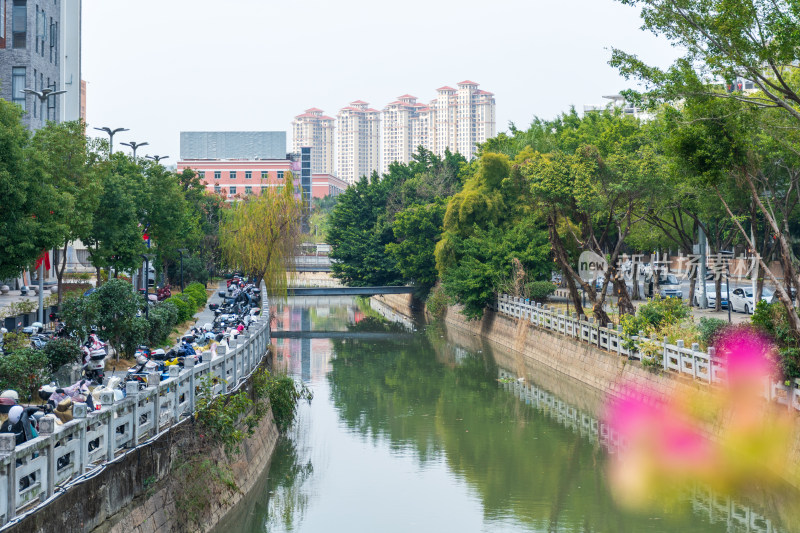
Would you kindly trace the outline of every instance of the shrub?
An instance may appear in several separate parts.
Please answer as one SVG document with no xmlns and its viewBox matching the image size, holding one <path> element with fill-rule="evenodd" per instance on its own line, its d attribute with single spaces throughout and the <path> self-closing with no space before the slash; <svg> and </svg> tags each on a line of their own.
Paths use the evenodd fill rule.
<svg viewBox="0 0 800 533">
<path fill-rule="evenodd" d="M 31 344 L 30 337 L 29 335 L 21 332 L 17 333 L 13 332 L 9 332 L 2 336 L 4 351 L 10 352 L 30 348 Z"/>
<path fill-rule="evenodd" d="M 187 293 L 198 296 L 195 299 L 202 305 L 206 304 L 207 298 L 207 293 L 205 287 L 202 283 L 194 282 L 185 287 L 184 293 Z"/>
<path fill-rule="evenodd" d="M 428 310 L 434 318 L 442 318 L 447 310 L 448 304 L 448 298 L 443 289 L 437 285 L 429 294 L 426 303 L 427 310 Z"/>
<path fill-rule="evenodd" d="M 703 347 L 713 346 L 715 344 L 717 336 L 726 329 L 729 325 L 725 320 L 714 318 L 701 317 L 699 323 L 699 334 L 700 342 Z"/>
<path fill-rule="evenodd" d="M 645 304 L 640 306 L 637 315 L 641 317 L 651 326 L 657 330 L 663 325 L 671 324 L 679 322 L 691 316 L 691 308 L 682 300 L 678 298 L 668 298 L 662 299 L 657 296 L 649 301 Z"/>
<path fill-rule="evenodd" d="M 763 300 L 758 302 L 751 320 L 753 325 L 773 338 L 778 346 L 778 365 L 785 380 L 791 380 L 800 377 L 800 347 L 797 340 L 792 335 L 786 311 L 780 301 L 769 304 Z"/>
<path fill-rule="evenodd" d="M 147 337 L 148 343 L 153 346 L 163 343 L 167 338 L 174 327 L 180 323 L 178 306 L 173 302 L 166 300 L 152 308 L 149 312 L 149 329 Z"/>
<path fill-rule="evenodd" d="M 525 292 L 528 298 L 533 301 L 542 303 L 546 301 L 548 297 L 554 293 L 557 287 L 556 285 L 548 281 L 535 281 L 525 285 Z"/>
<path fill-rule="evenodd" d="M 184 322 L 190 319 L 193 315 L 195 311 L 194 303 L 190 303 L 187 298 L 182 298 L 178 296 L 173 296 L 164 301 L 174 304 L 178 311 L 178 323 Z"/>
<path fill-rule="evenodd" d="M 14 351 L 0 359 L 0 390 L 12 389 L 18 392 L 22 401 L 30 402 L 38 388 L 48 380 L 50 376 L 48 369 L 48 359 L 43 351 L 27 348 Z"/>
<path fill-rule="evenodd" d="M 48 367 L 51 373 L 56 372 L 62 365 L 73 363 L 77 363 L 81 361 L 81 350 L 79 344 L 76 340 L 69 338 L 54 338 L 44 346 L 43 351 L 47 358 L 48 362 Z"/>
</svg>

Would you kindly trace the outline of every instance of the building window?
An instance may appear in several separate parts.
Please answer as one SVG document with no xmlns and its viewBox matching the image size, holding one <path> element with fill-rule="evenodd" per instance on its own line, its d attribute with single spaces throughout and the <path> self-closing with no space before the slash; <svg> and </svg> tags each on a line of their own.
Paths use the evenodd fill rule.
<svg viewBox="0 0 800 533">
<path fill-rule="evenodd" d="M 218 194 L 222 193 L 221 192 L 221 189 L 219 185 L 215 185 L 214 188 L 214 192 Z"/>
<path fill-rule="evenodd" d="M 56 97 L 51 97 L 47 99 L 47 116 L 48 120 L 56 120 Z M 50 87 L 54 92 L 57 88 L 55 83 L 51 83 Z"/>
<path fill-rule="evenodd" d="M 221 179 L 221 171 L 214 171 L 214 179 L 217 180 Z"/>
<path fill-rule="evenodd" d="M 55 63 L 55 65 L 58 65 L 58 22 L 53 22 L 51 17 L 50 30 L 50 61 Z"/>
<path fill-rule="evenodd" d="M 277 171 L 277 179 L 281 180 L 284 179 L 284 171 Z"/>
<path fill-rule="evenodd" d="M 27 29 L 27 0 L 14 0 L 12 18 L 12 46 L 16 49 L 26 49 Z"/>
<path fill-rule="evenodd" d="M 252 179 L 252 171 L 245 171 L 245 179 Z"/>
<path fill-rule="evenodd" d="M 236 193 L 236 186 L 230 186 L 230 193 L 231 195 L 235 195 Z"/>
<path fill-rule="evenodd" d="M 6 4 L 5 0 L 0 0 L 0 39 L 5 40 L 6 36 L 6 23 L 5 25 L 6 17 Z M 5 43 L 3 41 L 2 45 L 5 47 Z"/>
<path fill-rule="evenodd" d="M 26 108 L 26 94 L 22 92 L 26 84 L 26 67 L 13 67 L 12 72 L 12 102 L 17 103 L 25 112 Z"/>
<path fill-rule="evenodd" d="M 245 193 L 249 195 L 253 193 L 252 186 L 246 186 L 245 189 Z"/>
<path fill-rule="evenodd" d="M 231 180 L 236 179 L 236 176 L 237 172 L 235 171 L 230 171 L 229 176 Z"/>
<path fill-rule="evenodd" d="M 269 178 L 269 172 L 267 171 L 261 171 L 261 179 L 264 180 Z"/>
<path fill-rule="evenodd" d="M 198 175 L 201 180 L 204 180 L 205 178 L 205 171 L 198 171 Z"/>
</svg>

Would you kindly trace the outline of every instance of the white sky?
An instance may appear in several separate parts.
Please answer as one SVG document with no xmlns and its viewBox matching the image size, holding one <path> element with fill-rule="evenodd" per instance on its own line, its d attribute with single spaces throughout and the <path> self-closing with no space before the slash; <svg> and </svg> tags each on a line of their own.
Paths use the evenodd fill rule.
<svg viewBox="0 0 800 533">
<path fill-rule="evenodd" d="M 90 126 L 128 127 L 131 131 L 116 135 L 115 146 L 131 140 L 151 143 L 137 153 L 169 155 L 171 165 L 179 159 L 179 131 L 202 130 L 285 130 L 291 150 L 291 119 L 311 107 L 319 107 L 332 117 L 352 100 L 362 99 L 378 110 L 407 92 L 426 102 L 435 97 L 435 88 L 468 79 L 478 82 L 481 88 L 496 93 L 498 132 L 505 131 L 510 120 L 524 128 L 534 116 L 552 118 L 572 105 L 601 104 L 603 95 L 614 94 L 630 85 L 607 64 L 614 45 L 659 65 L 669 64 L 677 53 L 666 42 L 640 30 L 638 11 L 611 0 L 407 0 L 400 2 L 350 0 L 83 0 L 83 77 L 87 82 L 87 120 Z"/>
</svg>

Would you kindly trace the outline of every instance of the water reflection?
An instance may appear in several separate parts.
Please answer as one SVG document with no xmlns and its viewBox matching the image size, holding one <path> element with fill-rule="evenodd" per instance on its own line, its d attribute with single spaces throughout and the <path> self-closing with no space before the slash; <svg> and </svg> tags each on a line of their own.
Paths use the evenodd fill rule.
<svg viewBox="0 0 800 533">
<path fill-rule="evenodd" d="M 479 338 L 437 328 L 428 328 L 415 335 L 401 335 L 396 338 L 275 339 L 280 362 L 315 391 L 313 404 L 301 406 L 298 424 L 276 452 L 265 487 L 253 496 L 260 502 L 249 521 L 227 526 L 225 531 L 493 531 L 681 532 L 778 531 L 763 515 L 726 501 L 731 512 L 724 514 L 712 497 L 697 489 L 667 513 L 634 514 L 618 509 L 608 489 L 604 466 L 606 459 L 602 429 L 595 418 L 601 395 L 544 368 L 538 368 L 512 354 L 496 352 Z M 319 310 L 288 306 L 279 311 L 283 326 L 322 331 L 397 331 L 373 318 L 370 311 L 350 303 Z"/>
</svg>

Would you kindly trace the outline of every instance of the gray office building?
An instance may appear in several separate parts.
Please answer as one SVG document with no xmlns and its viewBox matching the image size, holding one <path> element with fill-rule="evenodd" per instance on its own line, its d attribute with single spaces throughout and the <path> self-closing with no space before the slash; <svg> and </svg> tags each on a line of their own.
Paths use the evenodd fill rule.
<svg viewBox="0 0 800 533">
<path fill-rule="evenodd" d="M 32 131 L 45 125 L 48 120 L 57 122 L 80 119 L 81 98 L 80 43 L 81 0 L 0 0 L 0 97 L 18 104 L 25 112 L 23 122 Z M 35 95 L 22 93 L 26 87 L 40 92 L 44 89 L 56 90 L 67 90 L 66 94 L 50 96 L 43 102 Z"/>
</svg>

